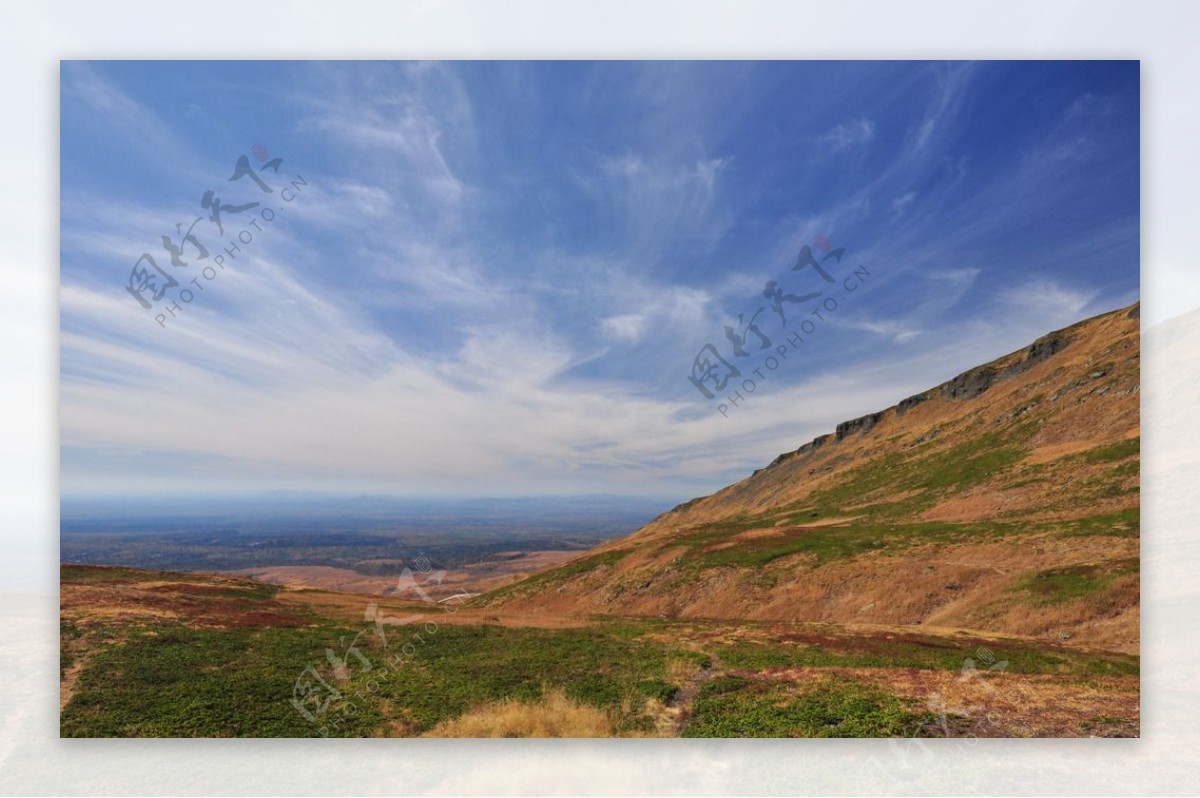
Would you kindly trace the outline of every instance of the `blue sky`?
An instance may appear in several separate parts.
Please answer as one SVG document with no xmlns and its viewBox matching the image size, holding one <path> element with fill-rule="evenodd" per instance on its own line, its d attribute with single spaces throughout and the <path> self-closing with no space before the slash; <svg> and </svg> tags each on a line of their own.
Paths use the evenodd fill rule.
<svg viewBox="0 0 1200 798">
<path fill-rule="evenodd" d="M 1139 71 L 1137 62 L 316 62 L 64 62 L 61 71 L 61 465 L 63 494 L 139 494 L 287 489 L 425 495 L 520 495 L 603 492 L 689 497 L 723 486 L 848 418 L 882 408 L 1066 324 L 1139 298 Z M 839 303 L 727 416 L 717 411 L 736 384 L 709 401 L 687 380 L 698 352 L 708 342 L 746 375 L 766 356 L 748 335 L 748 358 L 735 358 L 722 328 L 767 306 L 756 320 L 775 348 L 828 297 Z M 147 311 L 126 291 L 131 268 L 145 251 L 179 284 Z M 836 282 L 827 285 L 813 269 L 790 270 L 804 244 L 846 253 L 823 264 Z M 794 295 L 823 291 L 819 299 L 786 305 L 787 327 L 762 296 L 768 279 Z M 178 269 L 159 241 L 199 219 L 193 231 L 210 256 L 184 245 Z M 223 215 L 224 242 L 200 201 L 209 189 L 225 204 L 261 204 Z M 201 275 L 242 230 L 253 238 L 210 279 Z M 242 155 L 273 192 L 229 177 Z M 850 294 L 844 284 L 858 266 L 870 273 Z"/>
</svg>

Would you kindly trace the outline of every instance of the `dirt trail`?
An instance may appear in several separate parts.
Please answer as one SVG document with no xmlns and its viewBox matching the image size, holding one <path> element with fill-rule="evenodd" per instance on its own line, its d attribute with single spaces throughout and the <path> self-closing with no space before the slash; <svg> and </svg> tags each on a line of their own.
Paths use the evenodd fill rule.
<svg viewBox="0 0 1200 798">
<path fill-rule="evenodd" d="M 673 718 L 673 736 L 681 737 L 684 729 L 691 717 L 693 704 L 702 687 L 716 676 L 724 672 L 724 666 L 718 658 L 706 653 L 708 664 L 701 667 L 694 673 L 685 686 L 676 693 L 666 705 Z"/>
<path fill-rule="evenodd" d="M 83 672 L 87 663 L 86 657 L 81 657 L 64 670 L 60 683 L 60 712 L 62 712 L 70 701 L 74 694 L 74 690 L 79 678 Z"/>
</svg>

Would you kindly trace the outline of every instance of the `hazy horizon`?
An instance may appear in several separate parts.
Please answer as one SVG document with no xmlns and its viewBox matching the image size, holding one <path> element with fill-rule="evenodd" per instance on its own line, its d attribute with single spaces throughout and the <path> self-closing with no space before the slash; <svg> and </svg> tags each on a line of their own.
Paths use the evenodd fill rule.
<svg viewBox="0 0 1200 798">
<path fill-rule="evenodd" d="M 356 512 L 477 512 L 503 516 L 506 512 L 521 511 L 530 506 L 540 510 L 570 508 L 581 510 L 659 507 L 665 510 L 684 500 L 659 496 L 608 494 L 515 495 L 509 496 L 395 495 L 309 492 L 282 489 L 242 493 L 131 495 L 97 494 L 91 495 L 65 494 L 60 497 L 60 518 L 120 517 L 138 514 L 161 513 L 191 516 L 225 515 L 235 511 L 285 515 L 293 512 L 309 510 Z"/>
</svg>

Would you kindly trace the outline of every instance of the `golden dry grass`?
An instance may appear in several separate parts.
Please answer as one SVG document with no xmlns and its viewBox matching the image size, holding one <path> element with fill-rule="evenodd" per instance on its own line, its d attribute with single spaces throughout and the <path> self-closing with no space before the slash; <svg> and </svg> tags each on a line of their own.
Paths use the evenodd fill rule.
<svg viewBox="0 0 1200 798">
<path fill-rule="evenodd" d="M 673 684 L 686 684 L 694 678 L 701 667 L 696 662 L 684 659 L 672 658 L 667 661 L 666 666 L 666 680 Z"/>
<path fill-rule="evenodd" d="M 441 723 L 423 736 L 447 738 L 584 738 L 611 737 L 615 734 L 612 721 L 602 710 L 573 701 L 560 690 L 551 690 L 538 702 L 526 702 L 509 699 L 479 706 L 454 719 Z"/>
</svg>

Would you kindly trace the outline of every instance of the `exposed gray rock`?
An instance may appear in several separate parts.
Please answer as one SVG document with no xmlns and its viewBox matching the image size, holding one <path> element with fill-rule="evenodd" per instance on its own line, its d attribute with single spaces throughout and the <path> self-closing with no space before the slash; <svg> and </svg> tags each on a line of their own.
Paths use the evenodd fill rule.
<svg viewBox="0 0 1200 798">
<path fill-rule="evenodd" d="M 996 380 L 997 372 L 990 367 L 981 367 L 959 375 L 941 387 L 941 395 L 953 399 L 972 399 L 986 391 Z"/>
<path fill-rule="evenodd" d="M 897 416 L 901 416 L 909 410 L 921 403 L 927 401 L 930 397 L 928 391 L 923 393 L 908 397 L 900 402 L 896 407 Z"/>
<path fill-rule="evenodd" d="M 851 434 L 868 431 L 878 424 L 886 411 L 869 414 L 858 418 L 843 422 L 836 427 L 835 434 L 836 440 L 841 441 L 847 436 Z"/>
</svg>

